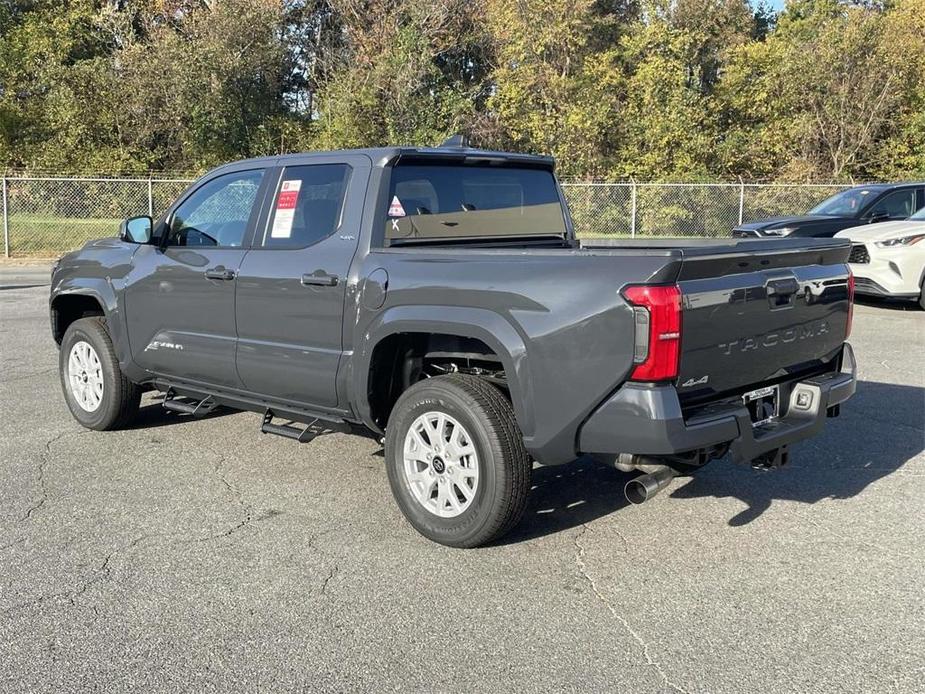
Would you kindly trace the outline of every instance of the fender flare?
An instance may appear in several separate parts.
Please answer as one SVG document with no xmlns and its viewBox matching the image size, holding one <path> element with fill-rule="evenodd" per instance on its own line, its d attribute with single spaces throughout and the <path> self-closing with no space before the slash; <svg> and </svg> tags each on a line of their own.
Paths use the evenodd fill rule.
<svg viewBox="0 0 925 694">
<path fill-rule="evenodd" d="M 112 311 L 116 309 L 116 299 L 114 290 L 108 282 L 102 278 L 96 278 L 92 279 L 84 279 L 80 285 L 68 286 L 67 282 L 62 283 L 64 286 L 52 292 L 50 299 L 53 302 L 57 299 L 64 296 L 77 295 L 90 296 L 96 299 L 107 312 Z"/>
<path fill-rule="evenodd" d="M 526 347 L 523 339 L 512 323 L 499 314 L 486 309 L 477 308 L 415 305 L 388 308 L 373 320 L 359 339 L 354 357 L 353 380 L 353 391 L 356 396 L 357 413 L 366 425 L 377 430 L 371 416 L 367 393 L 371 359 L 376 346 L 389 336 L 400 333 L 421 333 L 444 334 L 479 339 L 497 354 L 505 369 L 516 419 L 524 437 L 531 437 L 535 425 L 532 386 Z"/>
<path fill-rule="evenodd" d="M 123 316 L 120 310 L 115 291 L 109 282 L 104 278 L 83 279 L 80 285 L 69 286 L 66 280 L 61 287 L 53 289 L 49 299 L 49 307 L 50 311 L 57 300 L 70 296 L 80 296 L 93 298 L 101 306 L 119 362 L 124 366 L 130 359 Z M 53 331 L 56 326 L 52 325 Z"/>
</svg>

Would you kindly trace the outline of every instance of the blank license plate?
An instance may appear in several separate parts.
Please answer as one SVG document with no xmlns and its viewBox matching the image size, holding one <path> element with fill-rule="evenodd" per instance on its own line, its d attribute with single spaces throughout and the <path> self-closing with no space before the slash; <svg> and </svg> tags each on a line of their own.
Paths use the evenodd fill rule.
<svg viewBox="0 0 925 694">
<path fill-rule="evenodd" d="M 753 427 L 761 426 L 770 422 L 777 418 L 779 414 L 779 386 L 775 385 L 754 390 L 742 395 L 743 402 L 748 409 Z"/>
</svg>

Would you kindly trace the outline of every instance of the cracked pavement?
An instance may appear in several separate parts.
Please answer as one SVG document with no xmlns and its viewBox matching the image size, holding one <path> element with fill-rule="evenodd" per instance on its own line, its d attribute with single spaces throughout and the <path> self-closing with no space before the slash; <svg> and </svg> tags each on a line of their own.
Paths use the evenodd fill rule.
<svg viewBox="0 0 925 694">
<path fill-rule="evenodd" d="M 218 412 L 197 421 L 165 411 L 148 396 L 135 429 L 107 433 L 85 432 L 71 418 L 61 396 L 46 311 L 47 291 L 47 269 L 0 267 L 0 400 L 4 408 L 0 449 L 0 691 L 249 691 L 260 690 L 360 691 L 893 692 L 925 692 L 925 452 L 925 312 L 880 305 L 858 305 L 852 340 L 860 363 L 860 391 L 818 439 L 798 445 L 788 469 L 761 474 L 719 460 L 640 507 L 628 507 L 621 497 L 626 475 L 586 460 L 557 468 L 537 468 L 527 517 L 502 544 L 468 552 L 431 545 L 409 529 L 392 501 L 378 445 L 370 438 L 330 434 L 305 445 L 259 433 L 258 414 Z"/>
</svg>

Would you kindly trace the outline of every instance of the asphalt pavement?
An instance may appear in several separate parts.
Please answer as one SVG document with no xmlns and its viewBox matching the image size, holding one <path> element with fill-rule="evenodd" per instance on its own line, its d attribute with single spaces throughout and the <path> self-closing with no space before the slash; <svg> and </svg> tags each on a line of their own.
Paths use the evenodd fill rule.
<svg viewBox="0 0 925 694">
<path fill-rule="evenodd" d="M 427 542 L 410 528 L 391 499 L 380 448 L 373 438 L 330 434 L 307 444 L 260 434 L 258 414 L 218 414 L 198 420 L 166 412 L 148 395 L 135 428 L 105 434 L 83 430 L 71 417 L 62 398 L 47 314 L 48 268 L 2 266 L 0 275 L 0 691 L 292 691 L 925 692 L 925 312 L 897 305 L 858 305 L 852 339 L 860 365 L 859 391 L 819 438 L 797 445 L 788 468 L 764 474 L 720 460 L 641 506 L 627 506 L 621 491 L 629 476 L 590 461 L 534 470 L 534 489 L 525 519 L 503 542 L 477 550 L 453 550 Z"/>
</svg>

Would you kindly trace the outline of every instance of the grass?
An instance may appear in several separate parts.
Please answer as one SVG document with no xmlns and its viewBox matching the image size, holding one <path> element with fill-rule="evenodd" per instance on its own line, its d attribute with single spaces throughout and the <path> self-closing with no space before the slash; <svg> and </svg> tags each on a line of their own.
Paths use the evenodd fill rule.
<svg viewBox="0 0 925 694">
<path fill-rule="evenodd" d="M 63 253 L 78 248 L 91 239 L 117 235 L 121 219 L 107 218 L 62 217 L 24 214 L 12 214 L 9 218 L 10 255 L 14 257 L 35 256 L 46 256 Z"/>
</svg>

